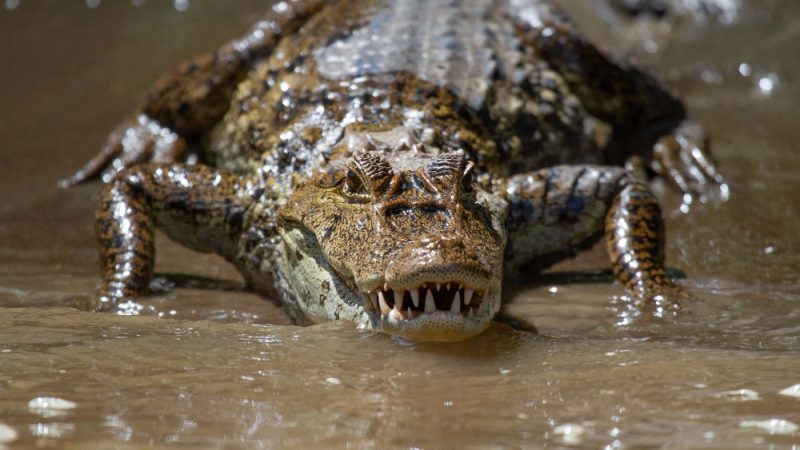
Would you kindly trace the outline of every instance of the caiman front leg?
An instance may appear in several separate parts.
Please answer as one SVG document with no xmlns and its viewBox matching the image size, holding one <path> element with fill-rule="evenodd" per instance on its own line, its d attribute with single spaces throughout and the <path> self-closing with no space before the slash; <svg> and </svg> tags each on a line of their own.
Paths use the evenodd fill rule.
<svg viewBox="0 0 800 450">
<path fill-rule="evenodd" d="M 139 163 L 173 163 L 186 160 L 193 145 L 198 143 L 223 117 L 229 106 L 235 88 L 256 62 L 268 56 L 282 36 L 298 29 L 324 4 L 324 0 L 289 0 L 277 4 L 266 18 L 255 25 L 247 35 L 231 42 L 216 51 L 187 61 L 163 77 L 149 90 L 140 106 L 112 132 L 98 154 L 71 177 L 61 181 L 60 185 L 65 188 L 100 176 L 107 183 L 120 171 Z"/>
<path fill-rule="evenodd" d="M 664 234 L 660 208 L 657 201 L 645 183 L 618 167 L 584 165 L 586 166 L 558 166 L 527 174 L 516 175 L 506 181 L 505 196 L 510 206 L 506 263 L 507 269 L 513 273 L 523 270 L 540 270 L 591 245 L 604 234 L 607 248 L 615 276 L 633 296 L 635 303 L 644 309 L 653 309 L 660 314 L 665 309 L 679 309 L 678 299 L 685 294 L 667 274 L 664 267 Z"/>
<path fill-rule="evenodd" d="M 97 213 L 96 229 L 101 249 L 102 283 L 91 309 L 106 310 L 119 307 L 147 293 L 152 276 L 155 257 L 154 244 L 154 228 L 159 228 L 175 241 L 198 251 L 218 253 L 238 266 L 237 248 L 244 225 L 245 212 L 252 201 L 238 176 L 213 170 L 205 166 L 165 165 L 146 164 L 121 171 L 104 190 L 100 208 Z"/>
</svg>

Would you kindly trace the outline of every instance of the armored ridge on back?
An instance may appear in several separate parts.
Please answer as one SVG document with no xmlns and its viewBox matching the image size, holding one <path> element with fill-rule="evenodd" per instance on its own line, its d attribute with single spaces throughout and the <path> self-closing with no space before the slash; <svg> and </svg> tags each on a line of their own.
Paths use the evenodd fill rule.
<svg viewBox="0 0 800 450">
<path fill-rule="evenodd" d="M 618 166 L 633 156 L 646 162 L 688 194 L 701 194 L 724 183 L 708 158 L 701 128 L 687 120 L 683 104 L 650 76 L 627 64 L 612 60 L 581 37 L 563 15 L 539 0 L 401 0 L 325 1 L 301 0 L 280 3 L 243 38 L 182 65 L 155 84 L 139 108 L 112 133 L 102 151 L 64 185 L 100 176 L 108 183 L 96 218 L 104 271 L 99 293 L 88 309 L 137 311 L 136 299 L 147 293 L 154 262 L 153 230 L 156 226 L 182 245 L 222 255 L 243 274 L 249 287 L 279 298 L 298 324 L 349 319 L 362 327 L 417 340 L 463 340 L 484 330 L 500 307 L 502 279 L 540 270 L 604 237 L 615 274 L 643 308 L 674 309 L 682 292 L 665 273 L 660 209 L 644 180 Z"/>
</svg>

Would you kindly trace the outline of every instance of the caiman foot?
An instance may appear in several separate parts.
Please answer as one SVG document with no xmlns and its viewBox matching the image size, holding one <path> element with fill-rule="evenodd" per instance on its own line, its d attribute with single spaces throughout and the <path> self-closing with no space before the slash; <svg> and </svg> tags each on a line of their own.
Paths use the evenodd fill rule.
<svg viewBox="0 0 800 450">
<path fill-rule="evenodd" d="M 654 159 L 651 166 L 657 173 L 676 185 L 683 194 L 698 199 L 702 202 L 715 199 L 725 201 L 729 195 L 729 188 L 723 177 L 717 170 L 712 160 L 709 150 L 708 141 L 701 127 L 693 121 L 685 121 L 671 134 L 660 138 L 654 146 Z"/>
</svg>

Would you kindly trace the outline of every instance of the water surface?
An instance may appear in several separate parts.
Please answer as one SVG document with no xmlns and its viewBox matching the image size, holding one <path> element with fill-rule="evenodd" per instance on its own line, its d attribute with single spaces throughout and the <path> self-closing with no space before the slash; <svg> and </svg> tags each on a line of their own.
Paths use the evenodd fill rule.
<svg viewBox="0 0 800 450">
<path fill-rule="evenodd" d="M 218 291 L 190 284 L 146 300 L 145 317 L 82 313 L 64 306 L 91 294 L 97 280 L 97 254 L 93 234 L 93 213 L 101 186 L 95 183 L 61 191 L 55 184 L 93 154 L 113 126 L 130 111 L 150 83 L 179 60 L 214 48 L 258 18 L 264 2 L 69 2 L 21 0 L 0 8 L 0 381 L 0 448 L 134 449 L 139 448 L 474 448 L 800 448 L 800 398 L 779 393 L 800 382 L 800 261 L 800 153 L 798 149 L 800 10 L 792 0 L 749 1 L 733 16 L 706 22 L 687 16 L 665 25 L 621 21 L 598 2 L 567 1 L 577 20 L 596 41 L 635 57 L 671 82 L 712 136 L 715 155 L 732 188 L 728 203 L 682 206 L 673 190 L 661 189 L 668 229 L 668 264 L 688 274 L 681 282 L 695 296 L 687 313 L 669 321 L 635 316 L 620 286 L 604 280 L 570 276 L 606 267 L 603 249 L 596 249 L 542 277 L 520 280 L 508 310 L 537 324 L 538 336 L 499 325 L 477 338 L 453 345 L 411 344 L 356 330 L 347 323 L 297 328 L 268 300 L 240 290 L 241 277 L 218 257 L 194 254 L 160 238 L 157 272 L 194 274 L 220 281 Z"/>
</svg>

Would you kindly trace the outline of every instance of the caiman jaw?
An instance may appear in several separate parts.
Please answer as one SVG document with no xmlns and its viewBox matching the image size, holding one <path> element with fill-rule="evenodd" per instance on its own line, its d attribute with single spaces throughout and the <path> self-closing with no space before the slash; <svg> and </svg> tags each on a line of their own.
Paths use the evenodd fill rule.
<svg viewBox="0 0 800 450">
<path fill-rule="evenodd" d="M 362 295 L 365 299 L 365 308 L 375 312 L 380 311 L 382 317 L 393 319 L 397 321 L 414 319 L 421 316 L 438 312 L 447 312 L 461 315 L 465 318 L 471 318 L 480 308 L 483 297 L 483 291 L 469 288 L 458 282 L 443 283 L 429 282 L 409 290 L 401 289 L 392 289 L 386 284 L 381 288 L 374 289 Z"/>
<path fill-rule="evenodd" d="M 499 307 L 500 297 L 499 286 L 492 288 L 492 283 L 487 284 L 471 282 L 461 278 L 460 281 L 441 282 L 437 281 L 427 281 L 415 287 L 411 284 L 392 285 L 384 282 L 378 287 L 371 288 L 365 287 L 360 290 L 364 312 L 371 318 L 372 329 L 383 333 L 415 341 L 436 341 L 445 342 L 460 341 L 479 334 L 490 325 L 492 317 Z"/>
</svg>

